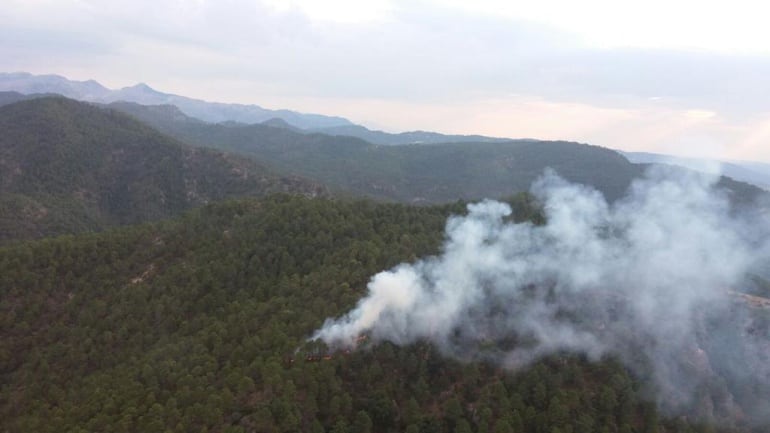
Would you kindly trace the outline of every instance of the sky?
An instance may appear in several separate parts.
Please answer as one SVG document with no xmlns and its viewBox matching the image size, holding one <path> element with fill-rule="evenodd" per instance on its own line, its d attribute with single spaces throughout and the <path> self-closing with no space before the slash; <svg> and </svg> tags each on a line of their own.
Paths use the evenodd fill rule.
<svg viewBox="0 0 770 433">
<path fill-rule="evenodd" d="M 158 90 L 213 101 L 245 103 L 346 117 L 355 123 L 392 132 L 422 130 L 519 138 L 564 139 L 632 151 L 645 151 L 688 156 L 770 162 L 770 26 L 765 25 L 770 6 L 758 1 L 675 1 L 541 0 L 537 1 L 465 0 L 3 0 L 0 4 L 0 69 L 6 72 L 54 73 L 78 80 L 94 79 L 113 89 L 144 82 Z"/>
</svg>

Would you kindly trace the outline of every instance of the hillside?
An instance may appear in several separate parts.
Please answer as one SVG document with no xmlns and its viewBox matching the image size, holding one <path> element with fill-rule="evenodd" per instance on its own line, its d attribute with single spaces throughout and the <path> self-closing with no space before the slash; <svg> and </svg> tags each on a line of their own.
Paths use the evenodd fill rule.
<svg viewBox="0 0 770 433">
<path fill-rule="evenodd" d="M 158 108 L 117 102 L 112 107 L 130 114 L 168 134 L 186 142 L 206 147 L 212 147 L 253 157 L 285 172 L 312 178 L 333 187 L 371 197 L 402 201 L 435 203 L 489 197 L 502 197 L 521 191 L 526 191 L 547 166 L 553 168 L 568 180 L 592 185 L 611 198 L 618 198 L 641 170 L 612 150 L 578 143 L 525 140 L 504 142 L 454 143 L 426 145 L 380 146 L 352 137 L 317 134 L 304 134 L 287 129 L 264 125 L 212 124 L 176 115 L 172 107 Z"/>
<path fill-rule="evenodd" d="M 403 261 L 437 252 L 446 215 L 463 212 L 463 206 L 423 207 L 276 196 L 258 201 L 247 200 L 207 206 L 174 221 L 79 236 L 31 242 L 0 249 L 0 431 L 33 432 L 89 431 L 141 432 L 325 432 L 597 432 L 746 432 L 747 426 L 718 429 L 683 418 L 669 419 L 658 413 L 643 383 L 610 358 L 592 363 L 581 357 L 561 355 L 545 359 L 515 373 L 484 362 L 462 363 L 445 358 L 432 346 L 421 343 L 399 347 L 387 343 L 347 353 L 331 353 L 304 340 L 325 318 L 346 312 L 362 295 L 368 276 Z M 513 199 L 518 220 L 537 216 L 526 195 Z"/>
<path fill-rule="evenodd" d="M 26 95 L 18 92 L 10 91 L 0 91 L 0 106 L 2 106 L 26 100 L 30 99 L 34 99 L 43 96 L 39 94 Z"/>
<path fill-rule="evenodd" d="M 412 131 L 397 133 L 388 133 L 376 130 L 371 130 L 365 127 L 358 125 L 344 125 L 331 127 L 311 129 L 309 132 L 313 132 L 331 135 L 347 136 L 360 138 L 373 144 L 392 145 L 415 144 L 432 144 L 462 142 L 499 142 L 510 141 L 510 139 L 489 137 L 477 135 L 450 135 L 427 131 Z"/>
<path fill-rule="evenodd" d="M 467 200 L 502 197 L 529 189 L 532 183 L 548 166 L 570 181 L 593 186 L 611 200 L 621 197 L 632 181 L 643 173 L 647 166 L 632 163 L 614 150 L 573 142 L 529 140 L 381 146 L 352 137 L 302 133 L 290 129 L 262 124 L 249 125 L 235 124 L 211 124 L 184 115 L 173 106 L 156 107 L 120 102 L 109 106 L 133 116 L 176 138 L 195 145 L 216 148 L 252 157 L 284 172 L 309 177 L 341 191 L 347 191 L 368 197 L 414 203 L 442 203 L 462 199 Z M 757 187 L 723 178 L 719 185 L 729 191 L 735 202 L 748 203 L 767 193 Z"/>
<path fill-rule="evenodd" d="M 324 190 L 317 185 L 295 177 L 279 177 L 251 160 L 211 150 L 189 147 L 121 113 L 58 97 L 44 97 L 0 107 L 0 204 L 0 242 L 12 239 L 29 238 L 100 229 L 119 224 L 129 224 L 169 217 L 195 206 L 234 196 L 256 196 L 280 191 L 316 194 Z"/>
</svg>

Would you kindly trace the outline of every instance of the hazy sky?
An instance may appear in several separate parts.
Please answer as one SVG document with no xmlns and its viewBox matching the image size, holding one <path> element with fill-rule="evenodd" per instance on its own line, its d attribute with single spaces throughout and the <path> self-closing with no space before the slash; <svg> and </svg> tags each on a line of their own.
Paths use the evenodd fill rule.
<svg viewBox="0 0 770 433">
<path fill-rule="evenodd" d="M 766 23 L 770 8 L 760 1 L 650 0 L 634 2 L 595 0 L 543 0 L 522 2 L 498 0 L 261 0 L 3 0 L 0 6 L 0 56 L 3 70 L 61 74 L 72 79 L 94 79 L 111 88 L 145 82 L 158 90 L 216 101 L 252 103 L 267 107 L 339 115 L 366 126 L 394 131 L 418 129 L 503 136 L 574 140 L 616 148 L 703 156 L 770 161 L 770 27 Z"/>
</svg>

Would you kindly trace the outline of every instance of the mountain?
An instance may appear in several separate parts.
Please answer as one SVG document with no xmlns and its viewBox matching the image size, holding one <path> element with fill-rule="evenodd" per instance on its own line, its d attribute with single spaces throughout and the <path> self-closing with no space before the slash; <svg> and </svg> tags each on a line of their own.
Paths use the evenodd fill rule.
<svg viewBox="0 0 770 433">
<path fill-rule="evenodd" d="M 317 128 L 350 125 L 349 121 L 339 117 L 300 113 L 288 110 L 269 110 L 256 105 L 232 104 L 209 102 L 177 95 L 160 92 L 143 83 L 116 90 L 111 90 L 92 80 L 84 81 L 73 81 L 57 75 L 34 75 L 22 72 L 16 73 L 0 73 L 0 91 L 16 91 L 24 94 L 45 93 L 55 93 L 77 100 L 106 103 L 122 100 L 148 105 L 159 105 L 168 104 L 175 105 L 188 115 L 212 122 L 234 121 L 245 123 L 257 123 L 274 118 L 280 118 L 297 127 L 304 128 Z"/>
<path fill-rule="evenodd" d="M 324 191 L 320 186 L 296 177 L 281 177 L 251 160 L 212 150 L 189 147 L 117 111 L 59 97 L 41 97 L 0 107 L 0 202 L 0 241 L 101 229 L 118 224 L 129 224 L 169 217 L 195 206 L 230 197 L 267 194 L 282 191 L 315 195 Z"/>
<path fill-rule="evenodd" d="M 143 83 L 116 90 L 111 90 L 92 80 L 86 81 L 73 81 L 57 75 L 36 75 L 21 73 L 0 73 L 0 91 L 13 91 L 28 95 L 39 93 L 46 94 L 59 94 L 73 99 L 106 103 L 120 101 L 132 102 L 144 105 L 175 105 L 186 115 L 213 123 L 226 122 L 235 122 L 247 124 L 262 123 L 272 126 L 310 133 L 356 137 L 375 144 L 397 145 L 402 144 L 430 144 L 454 142 L 493 142 L 508 141 L 509 139 L 486 137 L 478 135 L 447 135 L 434 132 L 414 131 L 395 134 L 372 130 L 362 126 L 353 124 L 344 118 L 338 117 L 299 113 L 288 110 L 270 110 L 254 105 L 214 103 L 160 92 Z"/>
<path fill-rule="evenodd" d="M 733 161 L 724 161 L 679 157 L 670 155 L 642 152 L 622 152 L 631 162 L 638 163 L 651 163 L 675 165 L 698 171 L 712 171 L 717 170 L 723 175 L 739 181 L 748 183 L 764 189 L 770 191 L 770 164 L 755 162 Z"/>
<path fill-rule="evenodd" d="M 401 347 L 385 342 L 349 352 L 335 352 L 305 339 L 328 317 L 341 315 L 363 297 L 368 276 L 401 262 L 438 252 L 446 216 L 463 212 L 462 203 L 434 208 L 340 200 L 317 200 L 279 195 L 257 201 L 245 200 L 209 205 L 173 221 L 92 234 L 29 242 L 0 249 L 0 431 L 48 433 L 70 431 L 161 432 L 165 431 L 258 432 L 365 432 L 428 431 L 440 433 L 477 431 L 516 432 L 760 432 L 768 426 L 710 425 L 682 416 L 671 420 L 658 411 L 644 378 L 635 377 L 616 361 L 606 358 L 592 362 L 578 356 L 559 354 L 511 372 L 492 363 L 452 361 L 426 342 Z M 730 398 L 730 389 L 722 382 L 698 393 L 708 403 L 712 395 Z M 513 207 L 527 215 L 527 201 L 517 201 Z"/>
<path fill-rule="evenodd" d="M 107 97 L 111 91 L 94 80 L 82 81 L 74 81 L 58 75 L 34 75 L 23 72 L 17 72 L 15 73 L 0 73 L 0 91 L 15 91 L 24 94 L 54 93 L 74 99 L 85 100 L 98 100 Z"/>
<path fill-rule="evenodd" d="M 288 129 L 297 132 L 305 131 L 293 126 L 284 120 L 280 118 L 273 118 L 260 123 L 263 125 L 279 128 Z"/>
<path fill-rule="evenodd" d="M 170 114 L 174 109 L 164 108 L 166 115 L 158 115 L 158 108 L 126 103 L 116 103 L 109 106 L 125 112 L 182 141 L 206 147 L 212 147 L 252 157 L 283 171 L 312 178 L 336 188 L 372 197 L 411 202 L 438 202 L 506 196 L 516 192 L 528 190 L 531 183 L 547 167 L 551 167 L 570 180 L 592 184 L 611 197 L 619 197 L 639 170 L 616 152 L 598 147 L 574 143 L 525 140 L 495 143 L 452 143 L 437 145 L 414 145 L 382 146 L 349 136 L 331 136 L 317 133 L 311 134 L 265 125 L 211 124 Z"/>
<path fill-rule="evenodd" d="M 312 129 L 308 131 L 330 135 L 347 136 L 359 138 L 374 144 L 389 145 L 416 144 L 432 144 L 466 142 L 501 142 L 510 141 L 512 139 L 487 137 L 478 135 L 448 135 L 434 132 L 420 131 L 414 131 L 398 133 L 388 133 L 381 131 L 371 130 L 359 125 L 344 125 L 338 126 Z"/>
<path fill-rule="evenodd" d="M 634 178 L 639 177 L 645 169 L 644 165 L 633 164 L 613 150 L 585 144 L 558 141 L 522 140 L 495 142 L 458 143 L 382 146 L 349 136 L 332 136 L 316 133 L 308 134 L 285 128 L 265 125 L 213 124 L 182 116 L 171 107 L 158 108 L 126 103 L 115 103 L 110 106 L 131 115 L 182 141 L 204 147 L 211 147 L 252 157 L 284 172 L 315 179 L 339 191 L 345 191 L 369 197 L 415 203 L 436 203 L 508 196 L 517 192 L 529 190 L 531 184 L 549 166 L 568 180 L 593 186 L 611 200 L 619 198 Z M 751 202 L 764 192 L 758 188 L 723 178 L 722 186 L 733 192 L 732 197 L 739 202 Z"/>
<path fill-rule="evenodd" d="M 157 105 L 164 104 L 176 106 L 187 115 L 211 122 L 220 122 L 231 121 L 249 124 L 254 123 L 260 123 L 275 118 L 279 118 L 294 126 L 301 128 L 312 128 L 345 125 L 350 124 L 349 120 L 339 117 L 300 113 L 288 110 L 272 110 L 263 108 L 256 105 L 230 104 L 203 101 L 187 97 L 159 92 L 142 83 L 112 92 L 107 96 L 95 101 L 100 102 L 108 102 L 123 101 L 134 102 L 144 105 Z"/>
<path fill-rule="evenodd" d="M 0 93 L 0 106 L 2 106 L 26 100 L 38 98 L 48 96 L 52 96 L 54 95 L 38 94 L 24 94 L 17 92 L 8 92 L 4 91 Z"/>
</svg>

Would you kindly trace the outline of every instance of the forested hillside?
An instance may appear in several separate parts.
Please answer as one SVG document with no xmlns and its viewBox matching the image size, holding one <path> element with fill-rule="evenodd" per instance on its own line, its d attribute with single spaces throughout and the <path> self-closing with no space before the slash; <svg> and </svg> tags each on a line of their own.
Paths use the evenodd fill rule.
<svg viewBox="0 0 770 433">
<path fill-rule="evenodd" d="M 376 130 L 371 130 L 365 127 L 358 125 L 343 125 L 330 127 L 311 129 L 310 132 L 315 132 L 330 135 L 357 137 L 374 144 L 392 145 L 415 144 L 433 144 L 457 142 L 499 142 L 510 141 L 510 139 L 481 136 L 482 135 L 451 135 L 425 131 L 413 131 L 397 133 L 388 133 Z"/>
<path fill-rule="evenodd" d="M 0 242 L 11 240 L 102 229 L 113 225 L 135 223 L 174 216 L 189 208 L 225 198 L 239 196 L 258 196 L 273 192 L 288 191 L 314 195 L 325 191 L 320 185 L 295 177 L 278 176 L 252 160 L 212 150 L 189 147 L 119 112 L 59 97 L 44 97 L 0 106 L 0 238 Z"/>
<path fill-rule="evenodd" d="M 43 95 L 36 94 L 34 95 L 25 95 L 17 92 L 9 91 L 0 91 L 0 106 L 8 105 L 13 103 L 30 99 L 34 99 L 45 96 Z"/>
<path fill-rule="evenodd" d="M 569 181 L 590 185 L 600 191 L 611 201 L 623 196 L 632 180 L 639 177 L 646 170 L 644 166 L 633 164 L 615 151 L 591 145 L 560 141 L 518 140 L 505 142 L 476 142 L 385 146 L 372 144 L 353 137 L 302 133 L 283 127 L 276 127 L 263 124 L 246 125 L 233 123 L 211 124 L 186 116 L 173 106 L 144 106 L 128 103 L 113 103 L 112 107 L 132 115 L 166 133 L 190 144 L 220 149 L 249 156 L 283 172 L 309 177 L 340 191 L 346 191 L 369 197 L 415 203 L 443 203 L 461 199 L 497 198 L 528 190 L 535 179 L 541 175 L 546 167 L 552 168 Z M 758 188 L 723 178 L 721 186 L 732 192 L 733 198 L 740 203 L 752 201 L 765 192 Z"/>
<path fill-rule="evenodd" d="M 258 201 L 248 200 L 206 206 L 174 221 L 122 228 L 102 233 L 47 239 L 0 248 L 0 406 L 0 432 L 297 432 L 576 432 L 712 432 L 721 430 L 696 424 L 686 418 L 668 419 L 659 414 L 646 387 L 610 358 L 597 363 L 566 355 L 547 358 L 524 371 L 512 372 L 484 363 L 463 364 L 446 359 L 430 346 L 422 343 L 401 348 L 388 344 L 373 346 L 364 340 L 356 351 L 333 353 L 304 339 L 327 318 L 345 312 L 363 295 L 368 277 L 381 270 L 438 251 L 446 216 L 465 212 L 462 203 L 439 207 L 413 207 L 357 201 L 332 201 L 280 195 Z M 512 198 L 515 219 L 542 220 L 528 195 Z M 738 427 L 722 431 L 749 431 Z"/>
<path fill-rule="evenodd" d="M 518 141 L 498 143 L 454 143 L 435 145 L 416 145 L 384 146 L 372 144 L 354 137 L 307 134 L 261 124 L 212 124 L 181 116 L 173 107 L 146 107 L 135 104 L 115 103 L 112 107 L 130 114 L 168 134 L 186 142 L 206 147 L 212 147 L 252 157 L 286 172 L 309 177 L 336 188 L 372 197 L 411 202 L 445 202 L 460 199 L 478 199 L 488 197 L 502 197 L 529 189 L 531 183 L 549 166 L 569 180 L 592 185 L 613 199 L 622 195 L 632 179 L 640 173 L 639 169 L 614 151 L 593 146 L 564 142 Z"/>
</svg>

